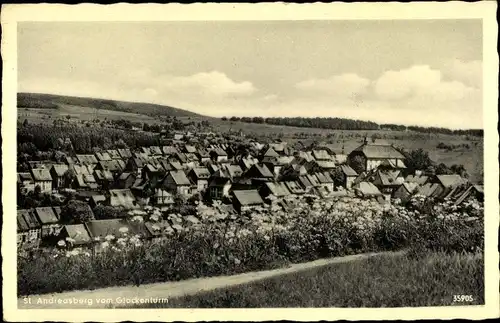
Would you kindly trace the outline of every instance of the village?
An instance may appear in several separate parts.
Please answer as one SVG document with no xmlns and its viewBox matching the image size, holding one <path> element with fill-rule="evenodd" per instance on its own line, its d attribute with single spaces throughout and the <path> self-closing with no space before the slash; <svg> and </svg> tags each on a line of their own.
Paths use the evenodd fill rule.
<svg viewBox="0 0 500 323">
<path fill-rule="evenodd" d="M 219 201 L 228 213 L 238 216 L 269 203 L 272 197 L 286 210 L 286 201 L 295 196 L 311 196 L 322 199 L 333 199 L 345 196 L 374 200 L 384 205 L 396 199 L 405 201 L 417 195 L 437 201 L 449 200 L 457 205 L 472 197 L 482 201 L 483 187 L 457 174 L 433 175 L 421 170 L 408 171 L 403 154 L 386 140 L 366 138 L 360 146 L 349 153 L 337 153 L 327 146 L 317 145 L 314 149 L 296 151 L 283 142 L 262 143 L 251 141 L 245 146 L 231 142 L 214 133 L 207 134 L 212 141 L 200 140 L 194 132 L 175 132 L 165 140 L 169 145 L 144 147 L 139 150 L 123 149 L 112 149 L 89 154 L 77 154 L 65 157 L 65 163 L 49 161 L 29 161 L 29 171 L 18 173 L 18 193 L 23 197 L 30 195 L 49 195 L 60 204 L 29 208 L 18 208 L 17 221 L 17 242 L 22 251 L 54 247 L 60 239 L 70 239 L 76 247 L 85 247 L 111 234 L 116 234 L 125 226 L 145 239 L 157 238 L 166 232 L 147 222 L 138 224 L 130 222 L 130 215 L 140 215 L 153 208 L 162 214 L 166 226 L 174 225 L 168 215 L 179 211 L 179 207 L 193 206 L 199 201 L 209 204 Z M 63 204 L 71 200 L 78 201 L 78 212 L 88 214 L 82 220 L 63 219 Z M 193 214 L 182 214 L 195 221 Z"/>
</svg>

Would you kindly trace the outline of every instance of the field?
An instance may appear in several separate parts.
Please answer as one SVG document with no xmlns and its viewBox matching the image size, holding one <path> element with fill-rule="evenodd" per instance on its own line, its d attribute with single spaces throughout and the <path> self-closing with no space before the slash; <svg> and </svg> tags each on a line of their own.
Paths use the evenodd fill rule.
<svg viewBox="0 0 500 323">
<path fill-rule="evenodd" d="M 193 308 L 249 308 L 264 307 L 268 308 L 279 307 L 394 307 L 417 306 L 474 305 L 484 304 L 484 286 L 483 259 L 481 254 L 453 254 L 431 253 L 424 256 L 399 255 L 374 257 L 354 262 L 336 264 L 304 272 L 291 274 L 244 285 L 197 294 L 176 299 L 170 299 L 168 303 L 158 304 L 150 304 L 151 307 Z M 473 301 L 464 301 L 465 297 L 454 300 L 454 295 L 472 295 Z"/>
</svg>

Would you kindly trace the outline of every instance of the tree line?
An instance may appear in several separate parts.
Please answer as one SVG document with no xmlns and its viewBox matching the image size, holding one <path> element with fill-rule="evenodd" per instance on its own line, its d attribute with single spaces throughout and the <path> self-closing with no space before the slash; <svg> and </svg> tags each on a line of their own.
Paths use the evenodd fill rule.
<svg viewBox="0 0 500 323">
<path fill-rule="evenodd" d="M 454 135 L 462 135 L 483 136 L 483 129 L 477 129 L 453 130 L 447 128 L 433 127 L 409 126 L 393 124 L 378 124 L 374 122 L 339 118 L 326 118 L 284 117 L 272 117 L 268 118 L 260 117 L 239 117 L 233 116 L 229 118 L 225 117 L 220 118 L 224 121 L 240 122 L 277 125 L 313 128 L 344 130 L 381 130 L 404 131 L 411 131 L 423 133 L 438 133 Z"/>
</svg>

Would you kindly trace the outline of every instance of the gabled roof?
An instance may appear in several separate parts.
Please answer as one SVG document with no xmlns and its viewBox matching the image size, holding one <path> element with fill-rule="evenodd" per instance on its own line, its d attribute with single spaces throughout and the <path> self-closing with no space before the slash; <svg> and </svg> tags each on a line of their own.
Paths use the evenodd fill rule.
<svg viewBox="0 0 500 323">
<path fill-rule="evenodd" d="M 127 159 L 132 157 L 132 153 L 131 153 L 130 149 L 117 149 L 119 154 L 122 158 L 127 158 Z"/>
<path fill-rule="evenodd" d="M 209 184 L 209 187 L 221 187 L 226 185 L 229 183 L 231 183 L 230 179 L 225 177 L 212 177 Z"/>
<path fill-rule="evenodd" d="M 115 149 L 111 150 L 108 150 L 106 151 L 112 160 L 113 159 L 119 159 L 123 157 L 121 156 L 120 155 L 120 154 L 118 150 L 114 150 Z"/>
<path fill-rule="evenodd" d="M 260 205 L 264 203 L 262 199 L 257 190 L 234 190 L 233 194 L 235 198 L 239 203 L 240 205 L 245 206 Z"/>
<path fill-rule="evenodd" d="M 381 182 L 380 184 L 384 186 L 395 186 L 400 185 L 404 182 L 404 178 L 398 176 L 399 172 L 384 171 L 378 170 L 377 173 L 379 177 Z"/>
<path fill-rule="evenodd" d="M 434 195 L 435 193 L 440 191 L 440 185 L 437 183 L 426 183 L 426 184 L 418 189 L 417 192 L 418 195 L 422 195 L 428 197 L 430 197 Z"/>
<path fill-rule="evenodd" d="M 418 187 L 419 189 L 419 184 L 414 182 L 406 182 L 401 185 L 401 186 L 406 189 L 407 192 L 411 194 L 412 194 L 417 191 Z"/>
<path fill-rule="evenodd" d="M 65 225 L 62 230 L 65 231 L 68 237 L 74 240 L 73 244 L 76 245 L 81 245 L 90 243 L 92 240 L 88 231 L 87 230 L 86 226 L 83 224 L 74 224 L 72 225 Z"/>
<path fill-rule="evenodd" d="M 29 231 L 29 229 L 30 229 L 23 216 L 24 213 L 28 211 L 25 210 L 18 210 L 17 213 L 17 231 L 20 232 Z"/>
<path fill-rule="evenodd" d="M 94 183 L 96 183 L 96 180 L 94 176 L 92 175 L 83 175 L 84 179 L 87 184 Z"/>
<path fill-rule="evenodd" d="M 302 186 L 306 188 L 311 187 L 313 187 L 313 185 L 309 180 L 307 176 L 300 176 L 298 179 L 298 180 L 301 184 Z"/>
<path fill-rule="evenodd" d="M 41 224 L 37 217 L 37 215 L 36 217 L 33 210 L 33 212 L 29 210 L 18 210 L 18 215 L 21 215 L 25 221 L 25 222 L 29 228 L 30 229 L 36 229 L 41 227 Z"/>
<path fill-rule="evenodd" d="M 282 197 L 290 195 L 290 193 L 285 184 L 285 183 L 266 182 L 265 184 L 266 186 L 274 196 L 278 197 Z"/>
<path fill-rule="evenodd" d="M 90 174 L 91 172 L 87 166 L 85 165 L 80 165 L 74 164 L 72 165 L 71 166 L 72 170 L 74 171 L 75 175 L 79 175 Z"/>
<path fill-rule="evenodd" d="M 153 155 L 162 155 L 162 149 L 161 151 L 160 147 L 156 146 L 152 146 L 148 148 L 150 148 L 150 153 Z"/>
<path fill-rule="evenodd" d="M 194 146 L 190 145 L 185 145 L 185 149 L 187 153 L 195 153 L 197 150 Z"/>
<path fill-rule="evenodd" d="M 109 190 L 110 195 L 110 199 L 109 201 L 111 206 L 121 206 L 125 208 L 126 209 L 132 209 L 137 208 L 139 207 L 136 202 L 135 198 L 130 189 L 112 189 L 114 190 Z"/>
<path fill-rule="evenodd" d="M 21 172 L 17 174 L 18 176 L 18 181 L 33 181 L 33 177 L 32 177 L 31 173 L 27 172 Z"/>
<path fill-rule="evenodd" d="M 35 213 L 37 216 L 39 220 L 42 225 L 53 224 L 58 223 L 59 220 L 55 214 L 52 208 L 53 207 L 38 207 L 40 208 L 35 208 Z"/>
<path fill-rule="evenodd" d="M 217 156 L 227 156 L 227 153 L 221 148 L 217 147 L 213 149 L 212 149 L 210 153 L 211 154 L 215 154 Z"/>
<path fill-rule="evenodd" d="M 279 157 L 279 155 L 272 147 L 268 147 L 264 152 L 262 156 L 265 157 Z"/>
<path fill-rule="evenodd" d="M 319 186 L 320 184 L 318 178 L 314 175 L 316 174 L 310 174 L 305 176 L 307 177 L 307 178 L 310 183 L 314 186 Z"/>
<path fill-rule="evenodd" d="M 440 183 L 445 187 L 450 187 L 458 185 L 466 184 L 467 180 L 463 178 L 459 175 L 457 174 L 454 174 L 450 175 L 436 175 L 436 180 Z"/>
<path fill-rule="evenodd" d="M 347 176 L 358 176 L 358 175 L 354 169 L 353 169 L 348 165 L 341 165 L 338 167 L 340 167 L 343 173 Z"/>
<path fill-rule="evenodd" d="M 367 182 L 362 182 L 358 184 L 357 184 L 355 188 L 355 190 L 362 194 L 364 197 L 375 196 L 381 196 L 382 194 L 379 190 L 373 183 Z"/>
<path fill-rule="evenodd" d="M 319 161 L 320 160 L 331 160 L 331 156 L 329 154 L 326 150 L 313 150 L 312 153 L 315 159 Z"/>
<path fill-rule="evenodd" d="M 243 172 L 240 166 L 238 165 L 230 164 L 226 164 L 225 167 L 227 170 L 231 178 L 238 177 L 242 176 Z"/>
<path fill-rule="evenodd" d="M 176 185 L 191 185 L 189 179 L 188 179 L 183 171 L 170 171 L 168 175 L 166 175 L 172 177 L 173 180 Z"/>
<path fill-rule="evenodd" d="M 80 174 L 77 174 L 76 177 L 76 182 L 78 186 L 78 187 L 83 188 L 88 186 L 86 182 L 85 183 L 84 175 Z"/>
<path fill-rule="evenodd" d="M 89 198 L 95 203 L 93 204 L 98 204 L 100 202 L 104 202 L 106 201 L 106 197 L 103 195 L 93 195 Z"/>
<path fill-rule="evenodd" d="M 54 164 L 52 167 L 53 171 L 58 177 L 62 177 L 67 172 L 69 168 L 68 165 L 64 164 Z"/>
<path fill-rule="evenodd" d="M 98 160 L 101 161 L 107 161 L 111 160 L 111 156 L 106 152 L 96 152 L 95 154 Z"/>
<path fill-rule="evenodd" d="M 352 151 L 355 152 L 362 152 L 367 158 L 380 159 L 390 158 L 393 159 L 404 159 L 404 156 L 392 146 L 380 145 L 364 144 Z"/>
<path fill-rule="evenodd" d="M 285 184 L 290 192 L 293 194 L 301 194 L 305 192 L 303 188 L 301 187 L 297 181 L 286 181 Z"/>
<path fill-rule="evenodd" d="M 163 146 L 162 149 L 164 154 L 167 155 L 173 155 L 178 153 L 178 151 L 175 147 L 171 146 Z"/>
<path fill-rule="evenodd" d="M 93 155 L 76 155 L 76 157 L 79 163 L 84 164 L 94 164 L 98 163 L 98 162 L 97 158 Z"/>
<path fill-rule="evenodd" d="M 268 166 L 255 164 L 248 170 L 247 169 L 247 173 L 251 173 L 249 174 L 255 173 L 255 176 L 252 177 L 256 178 L 254 177 L 261 178 L 272 178 L 274 177 L 272 173 L 267 167 Z"/>
<path fill-rule="evenodd" d="M 317 173 L 315 174 L 319 182 L 319 183 L 323 184 L 327 184 L 335 182 L 333 180 L 328 173 L 324 172 L 326 173 Z"/>
<path fill-rule="evenodd" d="M 405 182 L 412 183 L 416 183 L 419 185 L 424 185 L 430 177 L 423 175 L 409 175 L 405 178 Z"/>
<path fill-rule="evenodd" d="M 201 148 L 197 150 L 198 157 L 199 155 L 200 157 L 201 158 L 209 158 L 210 156 L 209 152 L 206 150 Z"/>
<path fill-rule="evenodd" d="M 332 160 L 318 160 L 315 162 L 319 165 L 318 166 L 324 169 L 334 169 L 336 166 L 335 162 Z"/>
<path fill-rule="evenodd" d="M 196 167 L 191 170 L 191 172 L 195 175 L 197 179 L 207 179 L 210 177 L 210 173 L 207 167 Z"/>
<path fill-rule="evenodd" d="M 49 169 L 41 168 L 36 169 L 35 167 L 35 169 L 31 169 L 31 172 L 35 181 L 52 181 L 52 178 L 50 174 Z"/>
<path fill-rule="evenodd" d="M 108 170 L 96 170 L 94 171 L 94 175 L 97 179 L 102 180 L 106 180 L 111 181 L 115 178 L 113 178 L 113 174 Z"/>
</svg>

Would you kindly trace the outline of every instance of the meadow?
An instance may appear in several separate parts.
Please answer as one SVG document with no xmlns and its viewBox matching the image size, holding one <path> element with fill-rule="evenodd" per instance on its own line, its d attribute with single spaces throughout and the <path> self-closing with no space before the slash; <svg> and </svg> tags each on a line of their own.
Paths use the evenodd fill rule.
<svg viewBox="0 0 500 323">
<path fill-rule="evenodd" d="M 28 295 L 107 287 L 183 280 L 193 278 L 229 275 L 259 270 L 283 267 L 287 264 L 303 262 L 324 258 L 372 252 L 410 249 L 416 254 L 438 252 L 453 253 L 458 252 L 481 253 L 484 246 L 483 205 L 473 199 L 458 207 L 447 201 L 430 207 L 429 201 L 417 196 L 406 205 L 382 205 L 377 202 L 348 197 L 331 200 L 321 200 L 311 196 L 287 199 L 288 208 L 284 209 L 273 197 L 269 205 L 238 216 L 227 212 L 220 204 L 210 206 L 199 203 L 191 216 L 162 213 L 157 209 L 149 208 L 145 211 L 132 211 L 128 214 L 131 223 L 147 221 L 158 235 L 164 237 L 159 241 L 143 241 L 139 233 L 124 227 L 121 236 L 109 235 L 94 241 L 94 247 L 103 251 L 96 253 L 92 250 L 73 247 L 71 239 L 59 240 L 58 249 L 45 251 L 29 259 L 18 255 L 18 295 Z M 428 275 L 435 275 L 429 270 Z"/>
<path fill-rule="evenodd" d="M 450 254 L 434 252 L 429 254 L 376 256 L 357 261 L 337 264 L 238 286 L 171 299 L 168 303 L 158 304 L 149 304 L 145 307 L 162 308 L 264 308 L 297 307 L 387 307 L 471 305 L 484 305 L 484 283 L 483 258 L 481 253 L 468 254 L 454 253 Z"/>
</svg>

